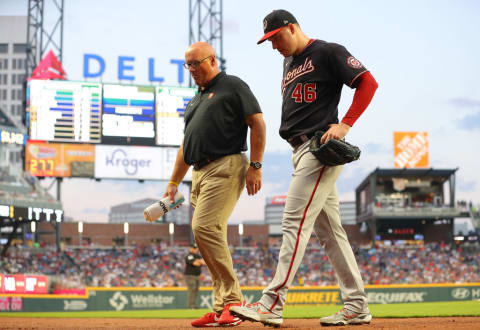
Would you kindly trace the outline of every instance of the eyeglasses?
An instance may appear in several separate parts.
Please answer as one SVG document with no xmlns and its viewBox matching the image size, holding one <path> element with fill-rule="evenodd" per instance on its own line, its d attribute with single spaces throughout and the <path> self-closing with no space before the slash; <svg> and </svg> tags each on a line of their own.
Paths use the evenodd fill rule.
<svg viewBox="0 0 480 330">
<path fill-rule="evenodd" d="M 195 69 L 196 68 L 203 62 L 209 58 L 213 56 L 211 55 L 199 61 L 194 61 L 190 63 L 185 63 L 183 64 L 184 68 L 188 69 L 191 68 Z"/>
</svg>

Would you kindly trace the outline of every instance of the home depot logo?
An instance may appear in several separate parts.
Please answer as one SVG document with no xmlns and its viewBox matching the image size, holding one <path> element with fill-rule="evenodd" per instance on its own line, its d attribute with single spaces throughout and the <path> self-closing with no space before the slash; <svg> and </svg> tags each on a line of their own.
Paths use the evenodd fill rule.
<svg viewBox="0 0 480 330">
<path fill-rule="evenodd" d="M 394 166 L 398 168 L 403 168 L 407 167 L 410 168 L 427 167 L 429 166 L 428 145 L 428 137 L 427 132 L 394 132 Z"/>
</svg>

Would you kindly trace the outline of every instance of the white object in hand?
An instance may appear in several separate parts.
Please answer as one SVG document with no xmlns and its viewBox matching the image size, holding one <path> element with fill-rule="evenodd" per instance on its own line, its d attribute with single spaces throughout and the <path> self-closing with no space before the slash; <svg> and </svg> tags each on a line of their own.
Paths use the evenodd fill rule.
<svg viewBox="0 0 480 330">
<path fill-rule="evenodd" d="M 172 209 L 178 206 L 185 201 L 183 194 L 177 191 L 175 195 L 175 201 L 176 202 L 172 203 L 169 197 L 166 197 L 157 202 L 156 202 L 149 206 L 144 210 L 144 216 L 147 222 L 154 222 Z"/>
</svg>

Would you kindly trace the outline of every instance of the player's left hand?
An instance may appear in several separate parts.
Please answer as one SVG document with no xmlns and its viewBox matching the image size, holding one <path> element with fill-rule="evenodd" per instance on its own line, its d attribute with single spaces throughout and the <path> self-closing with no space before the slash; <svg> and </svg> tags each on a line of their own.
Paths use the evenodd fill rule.
<svg viewBox="0 0 480 330">
<path fill-rule="evenodd" d="M 249 167 L 246 174 L 246 186 L 248 194 L 249 195 L 255 195 L 261 188 L 261 184 L 262 174 L 261 169 L 254 169 L 253 167 L 249 166 Z"/>
<path fill-rule="evenodd" d="M 347 134 L 350 128 L 350 126 L 342 122 L 338 124 L 330 124 L 328 129 L 326 133 L 322 136 L 321 141 L 320 141 L 322 144 L 327 142 L 330 139 L 335 139 L 340 140 L 344 138 Z"/>
</svg>

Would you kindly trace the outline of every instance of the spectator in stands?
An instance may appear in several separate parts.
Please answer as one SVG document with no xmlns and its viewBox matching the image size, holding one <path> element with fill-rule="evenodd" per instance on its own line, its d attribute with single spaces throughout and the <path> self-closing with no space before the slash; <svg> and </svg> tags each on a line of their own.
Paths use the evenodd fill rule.
<svg viewBox="0 0 480 330">
<path fill-rule="evenodd" d="M 87 286 L 114 287 L 124 286 L 131 287 L 159 287 L 178 286 L 184 284 L 184 261 L 188 249 L 177 249 L 175 254 L 166 249 L 159 249 L 157 245 L 152 246 L 142 247 L 141 251 L 93 248 L 71 249 L 67 246 L 65 251 L 74 261 L 77 266 L 69 262 L 62 254 L 57 253 L 54 246 L 38 249 L 33 249 L 16 246 L 10 248 L 7 252 L 7 257 L 0 260 L 0 274 L 28 274 L 49 275 L 56 283 L 56 289 L 78 289 Z M 374 248 L 354 248 L 361 274 L 366 284 L 410 284 L 433 283 L 467 283 L 480 282 L 480 247 L 477 243 L 470 246 L 464 244 L 458 247 L 440 243 L 430 243 L 419 246 L 378 246 Z M 255 286 L 268 284 L 272 278 L 278 256 L 278 249 L 263 247 L 253 247 L 248 249 L 235 250 L 232 256 L 235 270 L 242 286 Z M 298 272 L 297 281 L 293 285 L 298 285 L 298 279 L 303 278 L 304 286 L 318 286 L 337 285 L 333 271 L 321 246 L 317 244 L 311 245 Z M 212 285 L 212 281 L 204 266 L 200 279 L 205 286 Z"/>
</svg>

